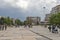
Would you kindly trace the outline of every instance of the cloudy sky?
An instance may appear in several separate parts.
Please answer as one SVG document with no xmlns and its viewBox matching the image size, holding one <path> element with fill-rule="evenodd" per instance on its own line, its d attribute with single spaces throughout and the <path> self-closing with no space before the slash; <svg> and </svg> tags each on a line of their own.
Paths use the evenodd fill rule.
<svg viewBox="0 0 60 40">
<path fill-rule="evenodd" d="M 42 18 L 42 20 L 43 20 L 45 16 L 45 14 L 49 14 L 52 8 L 53 7 L 59 4 L 60 4 L 60 0 L 0 0 L 0 16 L 9 16 L 14 18 L 18 18 L 22 20 L 26 20 L 24 19 L 28 16 L 35 16 L 33 17 L 38 16 Z"/>
</svg>

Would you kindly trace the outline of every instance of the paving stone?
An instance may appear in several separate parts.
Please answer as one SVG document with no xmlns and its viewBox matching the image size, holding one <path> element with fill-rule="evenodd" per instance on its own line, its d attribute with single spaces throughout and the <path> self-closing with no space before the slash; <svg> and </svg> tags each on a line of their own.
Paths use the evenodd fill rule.
<svg viewBox="0 0 60 40">
<path fill-rule="evenodd" d="M 43 40 L 43 37 L 40 36 L 30 31 L 25 28 L 21 27 L 20 28 L 16 28 L 12 27 L 14 28 L 9 28 L 5 31 L 4 29 L 4 31 L 0 31 L 0 40 L 33 40 L 37 40 L 39 38 Z M 36 38 L 37 38 L 37 39 L 36 39 Z"/>
</svg>

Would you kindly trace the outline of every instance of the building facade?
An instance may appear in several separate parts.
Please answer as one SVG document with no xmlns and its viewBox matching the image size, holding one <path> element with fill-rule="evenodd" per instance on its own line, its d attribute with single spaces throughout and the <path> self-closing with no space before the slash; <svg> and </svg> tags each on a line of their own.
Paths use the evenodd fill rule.
<svg viewBox="0 0 60 40">
<path fill-rule="evenodd" d="M 60 5 L 56 5 L 58 6 L 53 7 L 50 13 L 51 14 L 46 14 L 45 19 L 46 24 L 49 24 L 49 18 L 50 18 L 52 14 L 60 13 Z"/>
<path fill-rule="evenodd" d="M 46 14 L 45 19 L 45 24 L 49 24 L 49 19 L 51 15 L 52 14 Z"/>
<path fill-rule="evenodd" d="M 41 21 L 40 17 L 28 17 L 25 19 L 29 21 L 34 25 L 40 24 L 40 20 Z"/>
<path fill-rule="evenodd" d="M 48 21 L 50 16 L 50 14 L 46 14 L 45 19 L 45 21 Z"/>
<path fill-rule="evenodd" d="M 51 11 L 51 14 L 60 13 L 60 5 L 56 5 L 58 6 L 53 7 Z"/>
</svg>

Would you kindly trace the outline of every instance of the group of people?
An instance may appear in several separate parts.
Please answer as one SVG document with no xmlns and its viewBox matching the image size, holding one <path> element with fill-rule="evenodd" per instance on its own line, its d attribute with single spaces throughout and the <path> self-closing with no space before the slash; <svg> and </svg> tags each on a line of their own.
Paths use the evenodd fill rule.
<svg viewBox="0 0 60 40">
<path fill-rule="evenodd" d="M 32 28 L 32 25 L 28 24 L 29 25 L 25 25 L 24 28 L 29 27 L 27 28 Z"/>
<path fill-rule="evenodd" d="M 7 26 L 5 25 L 0 25 L 0 30 L 6 30 L 7 28 Z"/>
<path fill-rule="evenodd" d="M 48 29 L 49 29 L 50 32 L 54 33 L 58 33 L 58 27 L 60 26 L 53 24 L 55 25 L 49 25 Z"/>
</svg>

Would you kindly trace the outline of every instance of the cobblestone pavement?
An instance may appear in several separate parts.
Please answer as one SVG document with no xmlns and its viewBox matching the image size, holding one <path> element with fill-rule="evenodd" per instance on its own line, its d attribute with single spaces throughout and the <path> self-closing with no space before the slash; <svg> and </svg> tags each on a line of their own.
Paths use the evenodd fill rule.
<svg viewBox="0 0 60 40">
<path fill-rule="evenodd" d="M 49 40 L 36 34 L 26 29 L 21 27 L 20 28 L 16 28 L 12 27 L 14 28 L 9 28 L 5 31 L 0 31 L 0 40 Z"/>
<path fill-rule="evenodd" d="M 32 26 L 34 27 L 29 29 L 37 33 L 39 33 L 39 34 L 47 37 L 53 40 L 60 40 L 60 30 L 59 28 L 59 33 L 57 34 L 49 32 L 48 28 L 46 28 L 43 26 Z"/>
</svg>

